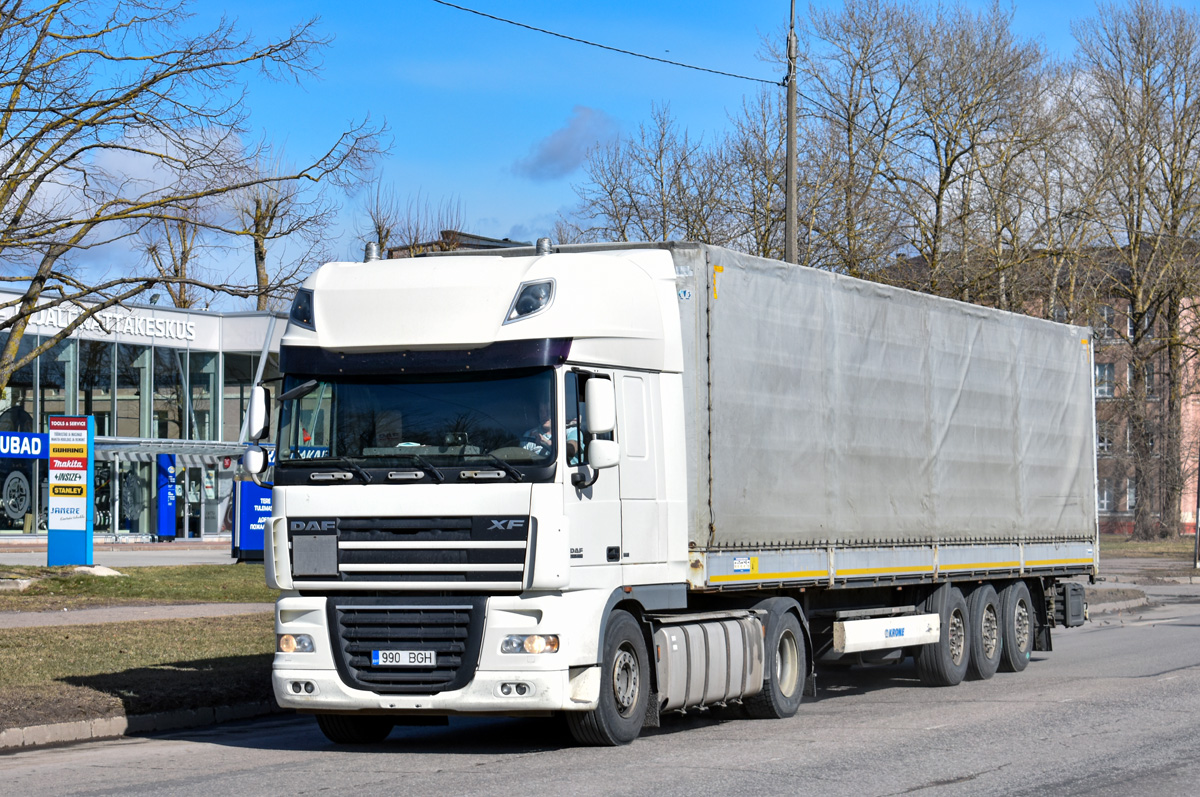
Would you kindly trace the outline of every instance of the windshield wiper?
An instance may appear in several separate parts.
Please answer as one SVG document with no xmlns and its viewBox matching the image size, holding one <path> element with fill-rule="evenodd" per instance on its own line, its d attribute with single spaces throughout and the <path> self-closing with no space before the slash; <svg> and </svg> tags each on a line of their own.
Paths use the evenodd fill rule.
<svg viewBox="0 0 1200 797">
<path fill-rule="evenodd" d="M 341 465 L 352 472 L 360 478 L 364 484 L 370 484 L 373 480 L 371 474 L 350 458 L 343 456 L 326 456 L 324 457 L 316 457 L 308 459 L 296 460 L 297 463 L 330 463 Z"/>
<path fill-rule="evenodd" d="M 524 475 L 514 467 L 507 462 L 491 453 L 481 453 L 477 455 L 484 458 L 501 469 L 516 481 L 523 481 Z"/>
<path fill-rule="evenodd" d="M 419 468 L 427 474 L 437 483 L 442 483 L 445 478 L 437 468 L 421 456 L 415 453 L 397 452 L 397 456 L 409 457 L 417 464 Z"/>
</svg>

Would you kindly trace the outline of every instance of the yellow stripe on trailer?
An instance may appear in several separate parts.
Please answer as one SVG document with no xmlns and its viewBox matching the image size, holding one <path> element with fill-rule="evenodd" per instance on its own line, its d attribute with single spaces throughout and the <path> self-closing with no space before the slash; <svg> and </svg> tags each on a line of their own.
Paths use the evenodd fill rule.
<svg viewBox="0 0 1200 797">
<path fill-rule="evenodd" d="M 741 573 L 726 575 L 716 575 L 709 578 L 709 582 L 716 583 L 759 581 L 773 581 L 792 580 L 808 578 L 824 578 L 829 574 L 824 570 L 809 571 L 778 572 L 772 573 Z"/>
</svg>

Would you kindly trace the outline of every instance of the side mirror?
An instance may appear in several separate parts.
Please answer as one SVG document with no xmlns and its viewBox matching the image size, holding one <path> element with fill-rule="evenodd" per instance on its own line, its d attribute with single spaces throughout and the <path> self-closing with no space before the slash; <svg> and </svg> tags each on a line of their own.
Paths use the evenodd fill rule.
<svg viewBox="0 0 1200 797">
<path fill-rule="evenodd" d="M 615 394 L 612 380 L 592 377 L 585 384 L 585 427 L 588 435 L 602 435 L 613 431 L 616 424 Z"/>
<path fill-rule="evenodd" d="M 266 451 L 261 447 L 256 444 L 247 448 L 243 457 L 243 465 L 245 470 L 252 475 L 256 476 L 265 472 L 268 466 L 268 456 Z"/>
<path fill-rule="evenodd" d="M 264 385 L 256 385 L 251 390 L 247 412 L 247 440 L 256 442 L 268 438 L 270 422 L 270 392 Z"/>
<path fill-rule="evenodd" d="M 619 463 L 619 445 L 616 441 L 598 439 L 594 439 L 588 443 L 587 452 L 588 467 L 597 470 L 613 467 Z"/>
</svg>

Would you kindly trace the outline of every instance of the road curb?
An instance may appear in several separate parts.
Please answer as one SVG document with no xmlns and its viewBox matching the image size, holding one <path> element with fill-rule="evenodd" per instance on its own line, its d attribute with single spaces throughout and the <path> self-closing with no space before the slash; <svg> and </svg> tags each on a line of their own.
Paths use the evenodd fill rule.
<svg viewBox="0 0 1200 797">
<path fill-rule="evenodd" d="M 173 711 L 127 717 L 119 716 L 10 729 L 0 731 L 0 751 L 6 752 L 74 742 L 108 739 L 143 733 L 176 730 L 205 726 L 279 713 L 289 713 L 273 702 L 261 702 L 244 704 Z"/>
</svg>

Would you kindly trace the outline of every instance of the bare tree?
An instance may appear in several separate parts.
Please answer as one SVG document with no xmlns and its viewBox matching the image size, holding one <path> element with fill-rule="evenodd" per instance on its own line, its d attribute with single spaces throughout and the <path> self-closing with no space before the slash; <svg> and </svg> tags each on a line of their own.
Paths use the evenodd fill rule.
<svg viewBox="0 0 1200 797">
<path fill-rule="evenodd" d="M 1195 240 L 1200 230 L 1200 16 L 1150 0 L 1133 0 L 1127 7 L 1101 6 L 1096 17 L 1075 25 L 1080 65 L 1085 75 L 1079 105 L 1093 157 L 1099 163 L 1100 219 L 1111 256 L 1107 292 L 1118 299 L 1127 317 L 1128 392 L 1122 408 L 1129 425 L 1130 464 L 1135 488 L 1142 496 L 1134 508 L 1134 534 L 1142 539 L 1176 531 L 1183 483 L 1181 409 L 1185 388 L 1183 377 L 1184 334 L 1183 299 L 1197 288 Z M 1166 406 L 1151 400 L 1158 372 L 1166 376 Z M 1152 502 L 1145 499 L 1156 491 L 1161 497 L 1161 521 L 1152 517 Z"/>
<path fill-rule="evenodd" d="M 203 238 L 206 228 L 198 203 L 191 203 L 183 208 L 163 208 L 163 215 L 140 224 L 137 233 L 137 246 L 162 280 L 162 284 L 174 307 L 189 308 L 208 305 L 215 293 L 203 290 L 199 283 L 187 281 L 191 279 L 212 282 L 210 275 L 202 272 L 197 262 L 199 254 L 205 249 Z"/>
<path fill-rule="evenodd" d="M 908 61 L 912 66 L 909 112 L 911 124 L 905 127 L 903 139 L 905 159 L 891 168 L 909 200 L 906 210 L 911 226 L 910 243 L 927 262 L 931 291 L 942 292 L 948 239 L 962 223 L 961 210 L 965 206 L 964 193 L 972 187 L 966 180 L 978 169 L 979 145 L 997 135 L 1008 110 L 1006 99 L 1017 94 L 1024 75 L 1044 58 L 1038 45 L 1017 40 L 1010 27 L 1011 15 L 996 3 L 977 16 L 960 7 L 949 10 L 939 8 L 930 16 L 915 8 L 907 9 Z M 962 294 L 960 283 L 950 293 Z"/>
<path fill-rule="evenodd" d="M 171 217 L 166 210 L 266 183 L 324 180 L 376 150 L 378 130 L 365 122 L 344 134 L 322 155 L 292 173 L 266 176 L 247 171 L 243 142 L 246 112 L 241 93 L 229 90 L 248 69 L 281 79 L 298 79 L 313 72 L 312 55 L 325 44 L 310 20 L 279 39 L 260 45 L 239 34 L 229 20 L 195 36 L 180 32 L 187 5 L 169 0 L 44 0 L 39 4 L 0 0 L 0 260 L 8 270 L 0 281 L 21 285 L 22 296 L 1 306 L 0 330 L 9 332 L 0 353 L 0 388 L 6 386 L 13 373 L 102 311 L 156 286 L 189 280 L 152 274 L 122 275 L 90 284 L 63 266 L 65 256 L 124 237 L 141 222 Z M 19 358 L 19 345 L 32 316 L 43 309 L 70 304 L 79 312 L 72 323 Z"/>
<path fill-rule="evenodd" d="M 389 225 L 392 229 L 389 246 L 386 251 L 390 257 L 413 257 L 428 251 L 444 251 L 458 248 L 459 244 L 457 237 L 464 223 L 464 215 L 461 204 L 457 199 L 449 198 L 435 203 L 418 192 L 406 198 L 402 206 L 398 200 L 393 200 L 393 205 L 389 212 Z"/>
<path fill-rule="evenodd" d="M 842 9 L 814 9 L 811 16 L 813 47 L 803 60 L 808 114 L 820 121 L 825 131 L 822 139 L 830 171 L 825 181 L 828 191 L 822 202 L 822 223 L 816 226 L 820 246 L 829 252 L 829 267 L 853 276 L 863 276 L 887 266 L 903 242 L 894 186 L 900 178 L 891 170 L 901 159 L 895 143 L 909 121 L 908 94 L 913 73 L 922 64 L 928 41 L 907 41 L 904 34 L 912 29 L 907 22 L 911 10 L 884 0 L 848 0 Z"/>
</svg>

